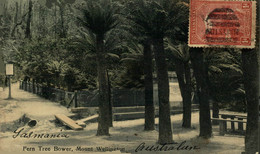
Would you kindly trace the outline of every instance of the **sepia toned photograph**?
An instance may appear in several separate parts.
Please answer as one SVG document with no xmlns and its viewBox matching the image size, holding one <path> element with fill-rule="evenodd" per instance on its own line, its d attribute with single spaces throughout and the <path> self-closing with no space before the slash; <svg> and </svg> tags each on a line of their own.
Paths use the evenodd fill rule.
<svg viewBox="0 0 260 154">
<path fill-rule="evenodd" d="M 54 154 L 59 153 L 128 154 L 258 154 L 260 150 L 260 136 L 259 132 L 260 76 L 259 65 L 260 59 L 259 18 L 260 6 L 257 0 L 72 0 L 0 0 L 0 153 L 30 154 L 39 153 Z"/>
</svg>

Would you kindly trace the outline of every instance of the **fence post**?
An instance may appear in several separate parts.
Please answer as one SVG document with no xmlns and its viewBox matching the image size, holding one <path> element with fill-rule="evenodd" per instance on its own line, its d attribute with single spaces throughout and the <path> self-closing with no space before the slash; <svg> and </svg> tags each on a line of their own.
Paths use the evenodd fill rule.
<svg viewBox="0 0 260 154">
<path fill-rule="evenodd" d="M 34 83 L 30 82 L 30 92 L 33 93 L 33 84 Z"/>
<path fill-rule="evenodd" d="M 23 90 L 27 91 L 27 85 L 28 81 L 26 79 L 25 84 L 25 89 Z"/>
<path fill-rule="evenodd" d="M 28 87 L 27 91 L 30 92 L 30 81 L 28 81 Z"/>
<path fill-rule="evenodd" d="M 28 85 L 28 92 L 31 92 L 31 82 L 29 80 Z"/>
<path fill-rule="evenodd" d="M 19 89 L 21 89 L 21 84 L 22 86 L 21 80 L 19 80 Z"/>
<path fill-rule="evenodd" d="M 137 96 L 137 91 L 136 90 L 132 92 L 134 92 L 134 105 L 137 106 L 138 106 L 137 102 L 137 98 L 136 94 Z"/>
<path fill-rule="evenodd" d="M 30 82 L 29 87 L 29 92 L 32 92 L 32 82 Z"/>
<path fill-rule="evenodd" d="M 42 98 L 42 86 L 39 84 L 37 84 L 38 87 L 37 94 L 41 96 Z"/>
<path fill-rule="evenodd" d="M 238 130 L 243 131 L 243 123 L 239 122 L 238 123 Z M 243 118 L 239 118 L 237 119 L 243 121 Z"/>
<path fill-rule="evenodd" d="M 32 83 L 33 81 L 32 86 L 32 91 L 34 95 L 36 92 L 35 83 L 35 79 L 33 79 Z"/>
<path fill-rule="evenodd" d="M 36 84 L 36 91 L 35 91 L 38 96 L 39 89 L 37 81 Z"/>
<path fill-rule="evenodd" d="M 27 88 L 26 86 L 27 89 L 25 90 L 29 92 L 30 90 L 30 83 L 31 82 L 27 81 Z"/>
<path fill-rule="evenodd" d="M 66 100 L 66 92 L 67 91 L 63 90 L 63 100 Z"/>
<path fill-rule="evenodd" d="M 78 107 L 77 96 L 78 93 L 76 89 L 74 92 L 74 98 L 75 108 L 77 108 Z"/>
</svg>

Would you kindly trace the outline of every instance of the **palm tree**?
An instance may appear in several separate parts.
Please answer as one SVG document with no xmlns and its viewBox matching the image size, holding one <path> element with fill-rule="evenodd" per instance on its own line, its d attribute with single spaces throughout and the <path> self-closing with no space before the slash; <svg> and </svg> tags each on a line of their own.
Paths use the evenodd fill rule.
<svg viewBox="0 0 260 154">
<path fill-rule="evenodd" d="M 175 64 L 177 77 L 179 84 L 180 89 L 183 100 L 183 120 L 182 127 L 186 128 L 190 128 L 191 126 L 191 94 L 192 90 L 191 85 L 191 76 L 189 60 L 190 60 L 189 52 L 189 48 L 187 44 L 181 44 L 178 46 L 174 45 L 172 40 L 168 38 L 167 41 L 167 46 L 166 50 L 168 51 L 173 55 Z"/>
<path fill-rule="evenodd" d="M 107 33 L 116 27 L 118 23 L 118 19 L 116 15 L 117 10 L 114 4 L 111 0 L 89 0 L 84 8 L 80 9 L 84 16 L 78 18 L 83 27 L 84 27 L 94 34 L 95 40 L 96 53 L 97 71 L 98 76 L 99 98 L 99 118 L 97 134 L 98 136 L 103 135 L 109 135 L 109 90 L 108 79 L 106 69 L 105 56 L 106 50 L 104 41 Z"/>
<path fill-rule="evenodd" d="M 55 85 L 59 88 L 60 88 L 62 79 L 61 78 L 68 68 L 69 68 L 68 63 L 67 65 L 64 61 L 60 61 L 52 60 L 54 61 L 49 61 L 51 62 L 47 63 L 47 67 L 48 75 L 49 73 L 52 78 L 53 76 L 54 81 L 54 85 Z"/>
<path fill-rule="evenodd" d="M 139 44 L 135 42 L 128 43 L 128 45 L 126 45 L 128 52 L 121 55 L 125 57 L 120 61 L 126 61 L 131 62 L 140 63 L 144 65 L 143 70 L 144 76 L 144 80 L 145 100 L 145 119 L 144 130 L 147 131 L 154 130 L 155 128 L 155 109 L 153 99 L 153 74 L 152 76 L 153 70 L 153 65 L 152 60 L 153 60 L 152 56 L 151 41 L 147 38 L 139 42 L 142 44 Z"/>
<path fill-rule="evenodd" d="M 121 29 L 117 27 L 106 33 L 104 40 L 104 49 L 105 47 L 106 51 L 104 54 L 106 62 L 106 73 L 108 78 L 107 80 L 109 88 L 109 93 L 108 91 L 109 97 L 109 124 L 111 128 L 113 126 L 112 107 L 113 105 L 111 99 L 111 82 L 109 78 L 109 72 L 108 74 L 109 69 L 113 69 L 115 66 L 115 61 L 119 61 L 119 57 L 117 52 L 121 50 L 125 47 L 122 44 L 123 40 L 121 38 Z M 94 58 L 95 58 L 97 52 L 96 41 L 95 35 L 91 32 L 87 30 L 79 28 L 78 30 L 79 34 L 74 36 L 70 39 L 69 48 L 73 48 L 71 49 L 74 50 L 80 51 L 81 55 L 81 56 L 85 57 L 86 60 L 90 61 Z M 83 52 L 84 54 L 81 53 Z"/>
<path fill-rule="evenodd" d="M 125 4 L 125 8 L 124 12 L 126 16 L 130 18 L 130 20 L 125 20 L 124 27 L 128 32 L 131 37 L 129 37 L 139 43 L 134 43 L 137 44 L 141 44 L 143 48 L 141 50 L 142 56 L 138 56 L 142 58 L 144 66 L 143 68 L 144 76 L 144 81 L 145 101 L 145 120 L 144 129 L 145 131 L 154 130 L 155 128 L 155 109 L 153 99 L 153 75 L 152 77 L 153 70 L 153 66 L 152 59 L 153 61 L 152 46 L 152 42 L 150 36 L 146 35 L 143 35 L 147 33 L 143 29 L 139 29 L 136 24 L 134 20 L 133 21 L 131 16 L 133 15 L 131 13 L 135 8 L 136 10 L 135 3 L 129 2 Z M 133 48 L 134 46 L 134 50 L 136 49 L 140 49 L 140 47 L 135 48 L 137 47 L 135 45 L 131 45 L 128 47 Z M 133 42 L 133 40 L 131 40 L 127 42 Z"/>
<path fill-rule="evenodd" d="M 155 0 L 150 1 L 142 0 L 136 0 L 134 4 L 135 7 L 130 8 L 134 8 L 131 12 L 130 20 L 135 23 L 135 27 L 141 31 L 145 35 L 151 38 L 155 55 L 155 60 L 157 68 L 158 85 L 159 109 L 159 144 L 170 143 L 172 142 L 172 135 L 170 114 L 169 95 L 169 86 L 168 73 L 165 53 L 164 46 L 164 37 L 174 31 L 175 27 L 183 21 L 182 15 L 183 14 L 179 12 L 182 11 L 184 7 L 182 3 L 178 3 L 178 1 L 170 0 L 159 0 L 155 1 Z"/>
</svg>

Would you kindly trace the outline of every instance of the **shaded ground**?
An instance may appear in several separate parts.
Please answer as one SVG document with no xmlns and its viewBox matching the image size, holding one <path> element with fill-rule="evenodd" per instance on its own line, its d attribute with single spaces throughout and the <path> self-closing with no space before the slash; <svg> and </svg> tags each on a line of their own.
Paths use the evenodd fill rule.
<svg viewBox="0 0 260 154">
<path fill-rule="evenodd" d="M 75 153 L 78 146 L 85 150 L 84 152 L 92 153 L 97 151 L 98 147 L 108 147 L 105 151 L 123 149 L 123 151 L 134 152 L 141 143 L 151 146 L 153 145 L 157 146 L 156 142 L 158 138 L 158 118 L 156 118 L 156 130 L 148 132 L 144 132 L 143 129 L 144 119 L 121 121 L 114 121 L 114 127 L 110 129 L 111 136 L 99 137 L 95 136 L 97 127 L 97 123 L 89 123 L 83 131 L 75 131 L 67 129 L 54 123 L 54 114 L 61 114 L 70 115 L 70 111 L 57 103 L 40 98 L 35 95 L 22 91 L 18 89 L 18 84 L 14 84 L 12 93 L 14 100 L 5 100 L 7 97 L 8 89 L 0 93 L 0 113 L 1 117 L 0 122 L 1 129 L 0 136 L 0 153 L 8 151 L 18 152 L 22 152 L 25 146 L 36 150 L 34 151 L 39 151 L 39 146 L 50 148 L 52 153 L 54 151 L 54 147 L 65 148 L 71 148 L 68 153 Z M 215 136 L 208 140 L 204 140 L 197 137 L 199 133 L 199 123 L 198 112 L 192 113 L 192 123 L 193 129 L 185 129 L 181 128 L 182 114 L 171 116 L 173 127 L 173 137 L 174 141 L 180 143 L 186 141 L 185 146 L 196 146 L 200 148 L 199 150 L 193 150 L 189 151 L 185 150 L 175 150 L 161 153 L 192 153 L 209 154 L 207 153 L 240 154 L 244 148 L 244 136 L 228 134 L 224 136 L 218 136 L 218 126 L 213 127 L 214 135 Z M 33 132 L 35 134 L 47 133 L 52 134 L 64 134 L 68 135 L 68 138 L 25 138 L 21 137 L 13 138 L 13 131 L 22 126 L 16 125 L 23 115 L 38 122 L 36 126 L 31 128 L 26 125 L 23 132 Z M 145 150 L 137 152 L 140 153 L 145 153 Z"/>
</svg>

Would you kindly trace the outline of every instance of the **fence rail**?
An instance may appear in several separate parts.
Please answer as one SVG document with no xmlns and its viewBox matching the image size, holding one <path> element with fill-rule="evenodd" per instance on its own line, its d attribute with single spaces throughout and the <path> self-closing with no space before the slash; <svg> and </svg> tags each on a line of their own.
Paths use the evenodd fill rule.
<svg viewBox="0 0 260 154">
<path fill-rule="evenodd" d="M 98 105 L 98 90 L 94 91 L 80 91 L 70 92 L 60 89 L 53 88 L 43 85 L 27 81 L 23 81 L 21 80 L 19 85 L 20 89 L 33 93 L 39 96 L 55 102 L 58 102 L 63 105 L 67 107 L 72 107 L 74 103 L 74 107 L 97 107 Z M 144 96 L 144 91 L 140 90 L 117 89 L 116 89 L 112 89 L 111 92 L 111 101 L 114 107 L 133 106 L 143 106 L 145 105 Z"/>
</svg>

